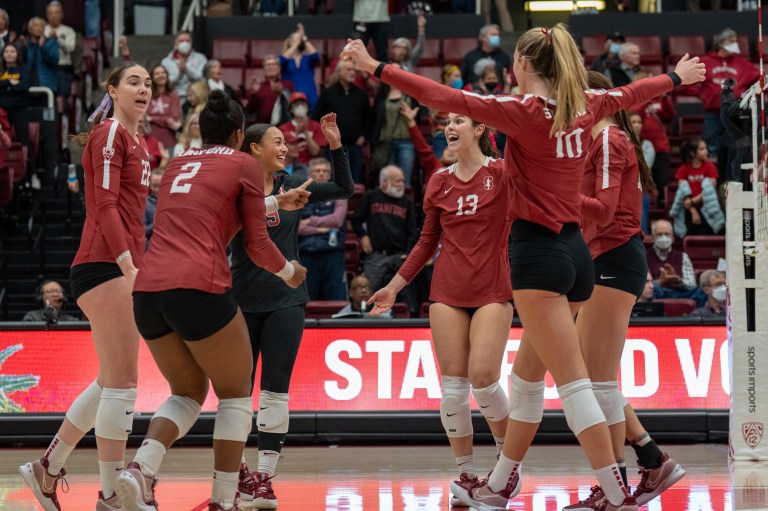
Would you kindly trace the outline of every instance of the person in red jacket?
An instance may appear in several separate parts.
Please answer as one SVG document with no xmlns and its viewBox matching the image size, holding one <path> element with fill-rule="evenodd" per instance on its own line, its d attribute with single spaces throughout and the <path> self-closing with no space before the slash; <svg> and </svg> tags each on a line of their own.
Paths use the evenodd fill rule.
<svg viewBox="0 0 768 511">
<path fill-rule="evenodd" d="M 735 97 L 740 97 L 759 77 L 759 72 L 749 60 L 741 56 L 736 32 L 730 28 L 726 28 L 714 36 L 713 43 L 713 50 L 701 58 L 701 62 L 705 64 L 708 71 L 705 81 L 681 89 L 682 94 L 700 97 L 706 110 L 702 135 L 706 142 L 710 154 L 718 156 L 718 168 L 721 177 L 725 176 L 724 169 L 728 159 L 725 151 L 720 149 L 725 135 L 725 129 L 720 117 L 720 100 L 723 81 L 728 78 L 735 79 L 734 93 Z"/>
<path fill-rule="evenodd" d="M 483 509 L 503 507 L 520 492 L 520 465 L 543 415 L 543 379 L 549 369 L 558 387 L 569 426 L 577 436 L 605 492 L 605 511 L 637 511 L 636 503 L 623 484 L 612 452 L 609 429 L 594 395 L 580 351 L 573 316 L 591 294 L 594 283 L 594 270 L 589 252 L 580 232 L 579 194 L 586 155 L 591 145 L 591 128 L 606 115 L 672 90 L 675 86 L 703 80 L 706 68 L 696 58 L 683 57 L 674 72 L 609 91 L 587 91 L 586 71 L 579 49 L 563 24 L 529 30 L 518 40 L 513 67 L 522 95 L 510 96 L 481 96 L 436 84 L 429 79 L 405 72 L 372 59 L 361 41 L 349 41 L 341 55 L 354 60 L 358 66 L 427 106 L 467 116 L 478 122 L 492 124 L 509 136 L 504 161 L 511 182 L 509 208 L 513 219 L 510 261 L 515 303 L 526 331 L 514 365 L 510 396 L 510 415 L 502 454 L 487 480 L 453 482 L 450 489 L 468 506 Z"/>
</svg>

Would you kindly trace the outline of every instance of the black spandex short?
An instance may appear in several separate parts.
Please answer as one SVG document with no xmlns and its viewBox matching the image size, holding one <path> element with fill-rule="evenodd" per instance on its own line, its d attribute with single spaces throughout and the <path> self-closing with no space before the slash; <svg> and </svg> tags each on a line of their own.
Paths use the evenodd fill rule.
<svg viewBox="0 0 768 511">
<path fill-rule="evenodd" d="M 238 306 L 229 290 L 221 295 L 192 289 L 174 289 L 158 292 L 134 292 L 134 313 L 137 326 L 144 340 L 157 339 L 175 331 L 186 341 L 195 341 L 204 339 L 218 332 L 232 320 L 238 311 Z"/>
<path fill-rule="evenodd" d="M 75 300 L 79 299 L 80 296 L 101 284 L 118 277 L 124 276 L 117 263 L 99 262 L 92 262 L 79 264 L 71 268 L 70 275 L 70 286 Z"/>
<path fill-rule="evenodd" d="M 594 260 L 595 284 L 620 290 L 639 297 L 645 287 L 648 268 L 647 264 L 646 253 L 640 234 L 634 236 L 627 242 L 599 256 Z"/>
<path fill-rule="evenodd" d="M 577 224 L 573 223 L 565 224 L 560 234 L 555 233 L 540 224 L 518 219 L 513 222 L 510 238 L 509 255 L 513 290 L 543 290 L 565 295 L 570 302 L 581 302 L 590 298 L 594 284 L 594 268 L 591 256 Z"/>
</svg>

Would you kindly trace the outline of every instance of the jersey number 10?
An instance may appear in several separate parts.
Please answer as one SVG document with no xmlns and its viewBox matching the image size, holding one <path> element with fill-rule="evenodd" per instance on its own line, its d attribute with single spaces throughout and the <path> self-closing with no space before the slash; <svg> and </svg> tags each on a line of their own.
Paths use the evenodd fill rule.
<svg viewBox="0 0 768 511">
<path fill-rule="evenodd" d="M 582 156 L 582 148 L 581 135 L 584 131 L 581 127 L 569 132 L 565 131 L 560 131 L 556 133 L 557 141 L 556 154 L 557 152 L 557 158 L 578 158 Z"/>
<path fill-rule="evenodd" d="M 197 174 L 201 167 L 201 162 L 192 162 L 186 164 L 181 167 L 181 171 L 189 170 L 186 172 L 182 172 L 177 175 L 172 184 L 170 193 L 189 193 L 192 185 L 191 183 L 182 183 L 182 181 L 192 179 Z"/>
</svg>

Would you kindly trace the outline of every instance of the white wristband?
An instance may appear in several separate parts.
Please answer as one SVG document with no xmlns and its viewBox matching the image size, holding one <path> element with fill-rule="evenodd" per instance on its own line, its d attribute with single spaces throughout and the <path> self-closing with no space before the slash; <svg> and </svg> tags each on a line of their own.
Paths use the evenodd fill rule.
<svg viewBox="0 0 768 511">
<path fill-rule="evenodd" d="M 130 251 L 126 251 L 122 253 L 116 258 L 116 261 L 118 264 L 124 260 L 128 259 L 132 257 Z"/>
<path fill-rule="evenodd" d="M 266 214 L 270 214 L 274 213 L 278 211 L 278 199 L 274 196 L 270 195 L 270 196 L 265 197 L 265 202 Z"/>
<path fill-rule="evenodd" d="M 294 266 L 286 260 L 285 266 L 282 270 L 275 274 L 276 275 L 284 280 L 290 280 L 294 276 L 295 270 Z"/>
</svg>

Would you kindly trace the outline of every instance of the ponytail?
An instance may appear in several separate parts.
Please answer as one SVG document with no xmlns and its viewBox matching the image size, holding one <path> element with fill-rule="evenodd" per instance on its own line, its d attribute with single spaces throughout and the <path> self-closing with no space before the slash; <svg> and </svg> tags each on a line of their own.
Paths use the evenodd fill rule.
<svg viewBox="0 0 768 511">
<path fill-rule="evenodd" d="M 485 124 L 485 128 L 478 141 L 479 148 L 484 155 L 494 158 L 499 158 L 499 153 L 495 143 L 495 139 L 490 131 L 490 127 Z M 473 121 L 473 126 L 477 126 L 481 124 Z"/>
</svg>

